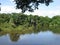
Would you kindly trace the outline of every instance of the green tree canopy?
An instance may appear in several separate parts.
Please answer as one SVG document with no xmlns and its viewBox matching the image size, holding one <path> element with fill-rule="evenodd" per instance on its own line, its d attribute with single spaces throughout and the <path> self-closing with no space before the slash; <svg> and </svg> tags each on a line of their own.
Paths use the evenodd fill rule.
<svg viewBox="0 0 60 45">
<path fill-rule="evenodd" d="M 16 4 L 16 8 L 19 9 L 21 9 L 23 13 L 27 10 L 31 12 L 33 12 L 36 8 L 37 10 L 40 3 L 42 4 L 45 4 L 46 6 L 50 5 L 48 4 L 54 1 L 52 0 L 14 0 Z"/>
</svg>

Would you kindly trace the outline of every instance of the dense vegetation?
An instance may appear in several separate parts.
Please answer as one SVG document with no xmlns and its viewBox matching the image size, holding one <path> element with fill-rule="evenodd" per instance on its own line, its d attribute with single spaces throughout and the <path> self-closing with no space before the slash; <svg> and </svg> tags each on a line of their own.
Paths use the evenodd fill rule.
<svg viewBox="0 0 60 45">
<path fill-rule="evenodd" d="M 8 31 L 14 30 L 18 30 L 22 31 L 27 30 L 40 30 L 40 28 L 44 29 L 42 28 L 45 27 L 52 29 L 49 27 L 51 27 L 55 28 L 60 27 L 60 16 L 58 15 L 59 16 L 55 16 L 51 18 L 50 19 L 47 15 L 46 17 L 35 15 L 36 16 L 30 15 L 28 15 L 20 13 L 14 13 L 10 14 L 0 14 L 0 31 L 3 30 L 10 30 Z"/>
<path fill-rule="evenodd" d="M 58 15 L 51 18 L 50 19 L 47 15 L 46 17 L 36 15 L 32 16 L 34 15 L 28 15 L 20 13 L 14 13 L 10 14 L 0 14 L 0 37 L 4 35 L 5 35 L 9 34 L 11 41 L 18 41 L 18 40 L 20 36 L 21 35 L 25 34 L 38 33 L 41 31 L 48 31 L 46 30 L 51 31 L 54 33 L 59 33 L 60 35 L 60 16 Z"/>
</svg>

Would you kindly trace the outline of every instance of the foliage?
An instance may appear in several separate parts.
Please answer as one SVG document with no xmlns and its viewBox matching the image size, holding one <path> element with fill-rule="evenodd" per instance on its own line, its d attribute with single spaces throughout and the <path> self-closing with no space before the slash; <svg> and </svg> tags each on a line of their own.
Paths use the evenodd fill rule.
<svg viewBox="0 0 60 45">
<path fill-rule="evenodd" d="M 35 29 L 39 30 L 40 28 L 47 27 L 60 27 L 60 16 L 58 15 L 51 18 L 50 19 L 47 15 L 46 17 L 34 15 L 35 16 L 31 15 L 28 15 L 20 13 L 14 13 L 10 14 L 0 14 L 0 30 L 20 30 L 27 29 L 25 30 L 29 29 L 28 30 L 32 29 L 30 30 L 34 29 L 35 31 Z"/>
<path fill-rule="evenodd" d="M 47 15 L 46 17 L 36 15 L 32 16 L 34 15 L 28 15 L 20 13 L 13 13 L 11 14 L 0 14 L 0 36 L 2 36 L 8 34 L 9 34 L 11 41 L 15 42 L 18 41 L 19 37 L 20 39 L 20 35 L 25 34 L 37 33 L 41 31 L 47 31 L 48 30 L 53 32 L 54 33 L 60 33 L 60 15 L 55 16 L 51 18 L 50 19 Z"/>
<path fill-rule="evenodd" d="M 39 3 L 44 4 L 47 6 L 50 5 L 48 4 L 54 1 L 52 0 L 14 0 L 16 4 L 16 8 L 19 9 L 21 9 L 23 13 L 27 10 L 31 12 L 32 12 L 36 9 L 38 9 L 38 6 L 41 4 Z"/>
</svg>

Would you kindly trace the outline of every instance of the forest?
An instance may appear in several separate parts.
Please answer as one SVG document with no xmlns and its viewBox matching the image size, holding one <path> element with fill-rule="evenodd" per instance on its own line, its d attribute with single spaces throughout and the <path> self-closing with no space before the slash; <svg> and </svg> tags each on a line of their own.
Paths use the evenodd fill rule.
<svg viewBox="0 0 60 45">
<path fill-rule="evenodd" d="M 51 18 L 47 16 L 43 17 L 44 16 L 33 15 L 31 14 L 29 15 L 21 13 L 15 13 L 7 14 L 3 13 L 1 14 L 0 15 L 0 31 L 11 31 L 16 30 L 20 31 L 31 30 L 31 31 L 34 30 L 40 30 L 42 27 L 42 30 L 45 26 L 47 29 L 51 29 L 51 31 L 53 27 L 54 28 L 58 28 L 56 27 L 60 28 L 60 15 L 55 16 Z M 51 28 L 51 27 L 52 27 L 52 28 Z"/>
</svg>

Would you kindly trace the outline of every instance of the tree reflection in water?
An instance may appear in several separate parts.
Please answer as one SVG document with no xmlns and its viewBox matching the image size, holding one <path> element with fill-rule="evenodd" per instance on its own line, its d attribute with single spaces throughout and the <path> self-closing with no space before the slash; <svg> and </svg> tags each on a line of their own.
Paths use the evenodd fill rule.
<svg viewBox="0 0 60 45">
<path fill-rule="evenodd" d="M 34 33 L 39 33 L 41 31 L 48 31 L 46 30 L 51 31 L 54 33 L 60 34 L 60 28 L 59 27 L 55 28 L 57 27 L 48 27 L 50 28 L 44 27 L 42 27 L 38 29 L 39 28 L 37 28 L 33 30 L 30 30 L 18 31 L 19 30 L 15 31 L 16 30 L 12 31 L 8 32 L 9 31 L 0 31 L 0 37 L 5 35 L 9 34 L 11 42 L 12 41 L 13 42 L 17 42 L 19 40 L 20 36 L 21 35 Z"/>
<path fill-rule="evenodd" d="M 9 34 L 11 41 L 13 41 L 14 42 L 19 40 L 19 36 L 21 35 L 15 32 L 13 32 Z"/>
</svg>

